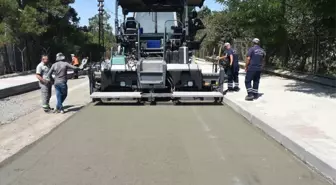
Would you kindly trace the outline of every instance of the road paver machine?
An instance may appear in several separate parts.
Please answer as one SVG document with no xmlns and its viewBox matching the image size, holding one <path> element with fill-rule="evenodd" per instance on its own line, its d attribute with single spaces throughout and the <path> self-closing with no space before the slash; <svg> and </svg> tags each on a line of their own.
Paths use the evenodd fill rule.
<svg viewBox="0 0 336 185">
<path fill-rule="evenodd" d="M 115 21 L 115 34 L 118 46 L 113 52 L 111 60 L 105 60 L 91 66 L 89 71 L 90 87 L 90 96 L 93 101 L 112 100 L 135 100 L 142 103 L 147 102 L 154 104 L 159 101 L 172 101 L 176 104 L 185 99 L 190 100 L 201 100 L 210 99 L 218 103 L 222 101 L 223 97 L 223 84 L 225 76 L 224 70 L 214 73 L 204 72 L 198 64 L 194 63 L 194 51 L 199 49 L 202 42 L 206 35 L 199 40 L 195 39 L 197 31 L 205 28 L 202 22 L 197 16 L 196 11 L 189 11 L 191 8 L 203 6 L 204 0 L 116 0 Z M 124 18 L 123 22 L 119 25 L 118 16 L 118 9 L 120 5 Z"/>
</svg>

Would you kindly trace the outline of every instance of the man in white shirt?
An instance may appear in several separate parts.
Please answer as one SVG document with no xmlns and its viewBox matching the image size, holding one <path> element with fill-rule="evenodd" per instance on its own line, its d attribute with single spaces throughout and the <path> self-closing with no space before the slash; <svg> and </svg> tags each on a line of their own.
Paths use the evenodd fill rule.
<svg viewBox="0 0 336 185">
<path fill-rule="evenodd" d="M 36 69 L 36 76 L 39 81 L 39 84 L 41 91 L 42 107 L 45 112 L 51 112 L 49 111 L 54 109 L 50 108 L 49 102 L 50 102 L 52 88 L 52 84 L 51 82 L 47 80 L 47 75 L 49 71 L 51 66 L 49 63 L 48 56 L 46 55 L 42 55 L 41 60 Z"/>
</svg>

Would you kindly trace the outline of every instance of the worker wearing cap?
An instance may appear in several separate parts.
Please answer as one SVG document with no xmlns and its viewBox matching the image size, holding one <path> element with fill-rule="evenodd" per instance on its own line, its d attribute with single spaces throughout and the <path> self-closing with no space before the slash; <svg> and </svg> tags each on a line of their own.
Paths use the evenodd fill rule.
<svg viewBox="0 0 336 185">
<path fill-rule="evenodd" d="M 246 60 L 245 68 L 246 74 L 245 81 L 245 85 L 247 90 L 247 94 L 248 94 L 245 99 L 249 101 L 258 98 L 259 94 L 258 90 L 259 88 L 259 84 L 261 75 L 261 71 L 265 61 L 266 52 L 259 46 L 260 41 L 258 38 L 254 38 L 252 42 L 253 42 L 253 47 L 249 48 Z M 253 82 L 253 87 L 251 84 L 252 80 Z"/>
<path fill-rule="evenodd" d="M 67 77 L 67 71 L 70 67 L 70 69 L 78 70 L 81 69 L 77 67 L 69 64 L 70 63 L 65 62 L 65 57 L 62 53 L 58 53 L 56 56 L 56 63 L 53 64 L 48 72 L 47 77 L 50 79 L 53 73 L 55 73 L 54 84 L 56 92 L 56 97 L 57 101 L 55 113 L 64 113 L 63 107 L 63 103 L 65 100 L 68 94 Z"/>
<path fill-rule="evenodd" d="M 232 46 L 228 42 L 224 44 L 224 45 L 226 49 L 225 51 L 225 55 L 227 59 L 228 63 L 228 72 L 227 70 L 228 78 L 228 91 L 239 91 L 239 67 L 238 56 L 236 50 L 230 47 Z"/>
<path fill-rule="evenodd" d="M 79 67 L 79 62 L 77 57 L 73 54 L 71 54 L 72 60 L 72 65 L 78 67 Z M 78 70 L 74 70 L 74 79 L 78 79 Z"/>
</svg>

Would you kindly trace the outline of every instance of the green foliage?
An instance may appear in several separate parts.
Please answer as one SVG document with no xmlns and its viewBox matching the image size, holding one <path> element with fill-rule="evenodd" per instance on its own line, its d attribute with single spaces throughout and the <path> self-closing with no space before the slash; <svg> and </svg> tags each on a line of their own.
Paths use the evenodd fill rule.
<svg viewBox="0 0 336 185">
<path fill-rule="evenodd" d="M 92 60 L 99 60 L 101 52 L 105 50 L 98 45 L 98 14 L 89 19 L 89 30 L 83 28 L 78 25 L 79 21 L 78 15 L 75 9 L 70 6 L 76 0 L 0 0 L 0 47 L 5 48 L 6 45 L 16 44 L 16 48 L 26 48 L 24 56 L 25 64 L 25 69 L 34 69 L 39 60 L 41 54 L 49 54 L 52 61 L 55 57 L 56 53 L 62 52 L 70 59 L 70 54 L 73 53 L 79 56 L 93 56 Z M 110 15 L 105 12 L 104 17 L 105 29 L 104 42 L 108 51 L 114 42 L 114 38 L 112 34 L 112 26 L 106 23 L 110 20 Z M 8 56 L 1 54 L 4 59 Z M 12 69 L 6 69 L 8 72 Z"/>
<path fill-rule="evenodd" d="M 19 32 L 22 33 L 27 34 L 31 34 L 40 35 L 46 32 L 48 28 L 40 24 L 41 21 L 45 19 L 46 16 L 38 12 L 35 8 L 28 5 L 21 11 L 20 12 L 18 19 Z"/>
<path fill-rule="evenodd" d="M 109 50 L 113 45 L 115 43 L 115 39 L 113 33 L 112 26 L 108 23 L 111 17 L 111 15 L 106 12 L 104 12 L 101 18 L 101 22 L 103 23 L 104 35 L 104 39 L 100 39 L 103 40 L 104 40 L 104 42 L 105 50 Z M 94 43 L 98 44 L 99 42 L 99 31 L 98 33 L 99 27 L 99 16 L 97 13 L 96 15 L 89 19 L 89 31 L 90 29 L 89 35 L 88 35 L 91 40 L 92 43 Z"/>
<path fill-rule="evenodd" d="M 261 43 L 268 53 L 268 64 L 273 64 L 288 68 L 304 71 L 307 70 L 317 72 L 317 69 L 308 69 L 306 65 L 317 66 L 318 61 L 323 65 L 319 65 L 319 71 L 330 72 L 331 68 L 326 66 L 336 65 L 335 56 L 332 56 L 336 49 L 330 49 L 336 45 L 335 39 L 336 15 L 336 11 L 335 0 L 234 0 L 217 0 L 217 2 L 223 5 L 223 11 L 217 12 L 211 12 L 205 7 L 199 11 L 199 16 L 208 28 L 198 34 L 199 37 L 205 33 L 208 35 L 202 44 L 202 48 L 213 48 L 218 46 L 220 40 L 233 42 L 235 40 L 240 39 L 246 44 L 251 45 L 250 41 L 253 37 L 257 37 L 261 39 Z"/>
</svg>

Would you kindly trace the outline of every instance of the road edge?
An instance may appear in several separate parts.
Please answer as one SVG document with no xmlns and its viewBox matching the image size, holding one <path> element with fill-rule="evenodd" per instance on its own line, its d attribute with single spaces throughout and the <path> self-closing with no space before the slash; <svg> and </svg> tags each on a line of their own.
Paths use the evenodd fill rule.
<svg viewBox="0 0 336 185">
<path fill-rule="evenodd" d="M 294 154 L 295 158 L 296 157 L 304 163 L 308 165 L 311 169 L 319 173 L 333 184 L 336 184 L 336 170 L 313 154 L 305 150 L 305 148 L 296 143 L 294 140 L 292 140 L 268 124 L 260 118 L 255 116 L 241 106 L 236 103 L 224 95 L 223 102 L 232 108 L 236 112 L 242 116 L 251 124 L 255 126 L 261 130 L 276 141 L 281 145 L 287 150 Z"/>
<path fill-rule="evenodd" d="M 10 78 L 20 76 L 24 76 L 32 74 L 34 74 L 36 70 L 30 70 L 28 71 L 20 72 L 9 74 L 2 75 L 1 74 L 0 79 Z"/>
<path fill-rule="evenodd" d="M 22 94 L 36 90 L 40 88 L 39 86 L 39 82 L 37 81 L 33 81 L 35 82 L 31 82 L 24 84 L 18 85 L 16 86 L 3 89 L 0 90 L 0 99 L 6 98 L 8 97 Z M 71 72 L 67 74 L 68 79 L 71 79 L 73 77 L 73 73 Z"/>
</svg>

